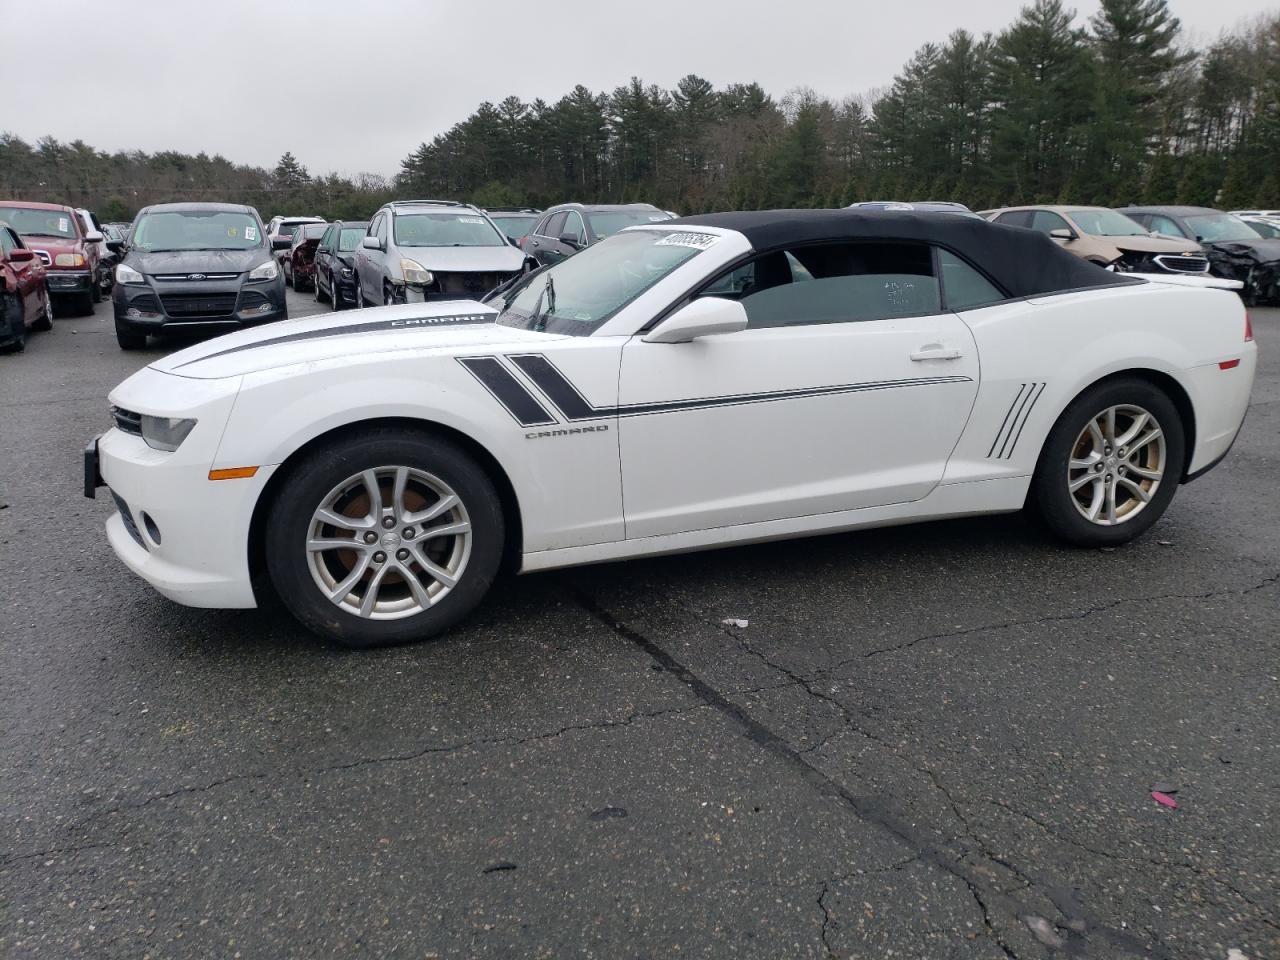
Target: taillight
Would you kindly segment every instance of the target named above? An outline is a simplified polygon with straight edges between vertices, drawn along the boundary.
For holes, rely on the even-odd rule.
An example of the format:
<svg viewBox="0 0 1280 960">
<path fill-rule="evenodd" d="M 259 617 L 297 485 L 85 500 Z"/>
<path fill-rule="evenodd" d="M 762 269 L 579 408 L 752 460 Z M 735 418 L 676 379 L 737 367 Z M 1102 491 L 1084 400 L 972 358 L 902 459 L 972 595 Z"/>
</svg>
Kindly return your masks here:
<svg viewBox="0 0 1280 960">
<path fill-rule="evenodd" d="M 1252 342 L 1254 339 L 1250 317 L 1246 310 L 1245 321 L 1245 333 L 1244 338 L 1245 342 Z"/>
</svg>

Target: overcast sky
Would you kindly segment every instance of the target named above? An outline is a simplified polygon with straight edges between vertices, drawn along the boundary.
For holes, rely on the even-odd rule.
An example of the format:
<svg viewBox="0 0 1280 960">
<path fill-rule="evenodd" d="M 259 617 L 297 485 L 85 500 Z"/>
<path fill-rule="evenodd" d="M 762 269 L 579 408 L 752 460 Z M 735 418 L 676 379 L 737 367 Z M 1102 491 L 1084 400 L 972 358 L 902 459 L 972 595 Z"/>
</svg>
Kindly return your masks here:
<svg viewBox="0 0 1280 960">
<path fill-rule="evenodd" d="M 799 85 L 836 98 L 885 86 L 918 46 L 962 27 L 979 34 L 1004 28 L 1027 0 L 553 0 L 541 3 L 500 0 L 132 0 L 122 3 L 58 1 L 21 3 L 21 36 L 10 33 L 0 68 L 4 94 L 0 128 L 32 141 L 47 134 L 62 140 L 80 138 L 102 150 L 132 149 L 219 153 L 237 162 L 271 166 L 289 149 L 314 173 L 367 171 L 391 175 L 411 149 L 465 117 L 483 100 L 497 101 L 510 94 L 553 101 L 580 82 L 594 91 L 611 90 L 635 75 L 668 88 L 691 71 L 715 84 L 756 81 L 776 97 Z M 1190 38 L 1199 43 L 1277 6 L 1277 0 L 1170 0 Z M 1097 9 L 1099 0 L 1078 0 L 1080 23 Z"/>
</svg>

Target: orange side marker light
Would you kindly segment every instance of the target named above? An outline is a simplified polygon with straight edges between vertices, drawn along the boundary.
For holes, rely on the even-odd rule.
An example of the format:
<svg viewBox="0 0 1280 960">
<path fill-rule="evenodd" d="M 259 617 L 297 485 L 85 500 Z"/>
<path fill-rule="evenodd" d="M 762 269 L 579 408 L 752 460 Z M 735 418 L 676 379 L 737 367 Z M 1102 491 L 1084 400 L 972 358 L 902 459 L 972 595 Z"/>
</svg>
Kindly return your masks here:
<svg viewBox="0 0 1280 960">
<path fill-rule="evenodd" d="M 254 476 L 258 469 L 257 465 L 249 467 L 244 467 L 210 470 L 208 476 L 209 481 L 246 478 L 250 478 Z"/>
</svg>

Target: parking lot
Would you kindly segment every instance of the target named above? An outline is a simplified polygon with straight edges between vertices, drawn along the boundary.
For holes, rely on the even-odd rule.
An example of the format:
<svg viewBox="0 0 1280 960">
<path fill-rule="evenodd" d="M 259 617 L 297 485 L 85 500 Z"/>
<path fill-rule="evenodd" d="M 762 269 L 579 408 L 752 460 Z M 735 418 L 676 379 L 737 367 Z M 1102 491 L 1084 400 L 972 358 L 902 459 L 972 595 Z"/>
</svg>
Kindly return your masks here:
<svg viewBox="0 0 1280 960">
<path fill-rule="evenodd" d="M 114 558 L 102 530 L 110 502 L 81 497 L 80 449 L 108 425 L 107 390 L 173 342 L 139 355 L 118 350 L 106 302 L 90 318 L 61 317 L 20 355 L 0 357 L 0 566 L 2 570 L 0 957 L 814 957 L 1029 958 L 1053 955 L 1192 958 L 1280 958 L 1280 736 L 1280 495 L 1276 482 L 1280 451 L 1280 309 L 1251 312 L 1262 356 L 1252 409 L 1231 458 L 1181 493 L 1148 537 L 1113 551 L 1066 550 L 1021 515 L 929 524 L 510 578 L 465 626 L 438 642 L 361 654 L 323 645 L 281 611 L 206 612 L 170 604 Z M 327 309 L 290 291 L 291 314 Z M 1171 791 L 1177 810 L 1152 800 L 1155 787 Z"/>
</svg>

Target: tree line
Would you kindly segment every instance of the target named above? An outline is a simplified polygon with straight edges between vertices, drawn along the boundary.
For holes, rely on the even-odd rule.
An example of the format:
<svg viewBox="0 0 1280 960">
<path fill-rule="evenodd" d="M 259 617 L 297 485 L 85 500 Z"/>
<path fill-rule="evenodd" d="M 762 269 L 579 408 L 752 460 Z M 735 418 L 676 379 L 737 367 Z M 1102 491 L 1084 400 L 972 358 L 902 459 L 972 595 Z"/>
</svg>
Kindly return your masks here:
<svg viewBox="0 0 1280 960">
<path fill-rule="evenodd" d="M 1034 0 L 1004 31 L 979 37 L 963 30 L 919 48 L 887 88 L 835 101 L 803 87 L 776 99 L 753 82 L 719 88 L 691 73 L 669 90 L 637 78 L 606 93 L 577 86 L 554 103 L 513 97 L 481 104 L 471 116 L 422 144 L 404 159 L 397 177 L 313 175 L 289 152 L 273 169 L 240 165 L 220 156 L 133 152 L 103 153 L 80 141 L 41 140 L 33 146 L 10 134 L 0 135 L 0 194 L 90 205 L 102 220 L 126 219 L 146 203 L 189 198 L 253 203 L 263 214 L 313 212 L 332 218 L 361 218 L 395 195 L 463 199 L 485 206 L 647 201 L 682 212 L 793 206 L 836 206 L 862 199 L 953 199 L 977 208 L 1020 202 L 1152 203 L 1280 207 L 1280 14 L 1272 14 L 1194 50 L 1164 0 L 1102 0 L 1099 11 L 1084 23 L 1059 0 Z"/>
</svg>

